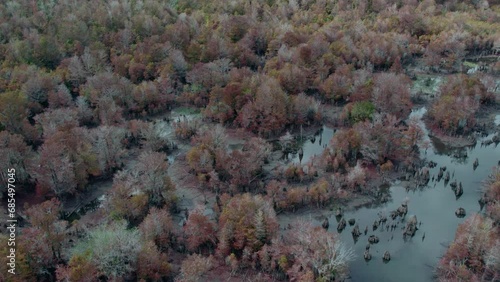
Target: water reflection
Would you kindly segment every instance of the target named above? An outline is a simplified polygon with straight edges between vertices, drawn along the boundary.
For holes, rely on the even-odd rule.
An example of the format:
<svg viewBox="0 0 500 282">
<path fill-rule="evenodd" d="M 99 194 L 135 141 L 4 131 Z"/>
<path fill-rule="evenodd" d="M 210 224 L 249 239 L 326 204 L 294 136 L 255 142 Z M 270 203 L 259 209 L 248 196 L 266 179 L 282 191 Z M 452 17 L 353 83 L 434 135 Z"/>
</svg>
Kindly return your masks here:
<svg viewBox="0 0 500 282">
<path fill-rule="evenodd" d="M 430 175 L 435 179 L 422 189 L 407 189 L 413 184 L 405 181 L 398 181 L 389 188 L 381 187 L 379 195 L 391 195 L 384 203 L 380 201 L 344 215 L 347 218 L 355 218 L 361 229 L 368 228 L 367 236 L 363 234 L 354 241 L 351 234 L 351 228 L 340 234 L 341 239 L 351 247 L 357 255 L 357 259 L 351 264 L 351 281 L 433 281 L 433 269 L 437 264 L 440 257 L 444 252 L 448 243 L 453 240 L 457 225 L 466 219 L 455 216 L 455 211 L 462 206 L 466 211 L 466 217 L 481 211 L 478 202 L 480 195 L 481 184 L 491 172 L 492 167 L 496 165 L 500 154 L 500 147 L 491 146 L 481 146 L 479 141 L 475 146 L 457 149 L 449 149 L 437 140 L 431 138 L 432 149 L 421 155 L 428 161 L 433 161 L 437 163 L 436 167 L 430 169 Z M 385 224 L 380 226 L 374 232 L 372 227 L 380 212 L 386 213 L 396 209 L 405 199 L 409 199 L 408 214 L 404 219 L 398 218 L 393 221 L 390 216 Z M 463 193 L 460 197 L 456 197 L 452 189 L 443 179 L 438 182 L 436 176 L 441 166 L 446 166 L 451 178 L 449 183 L 463 183 Z M 410 215 L 416 215 L 420 223 L 414 237 L 403 238 L 403 229 Z M 379 243 L 371 246 L 370 252 L 373 257 L 370 261 L 366 261 L 363 256 L 370 234 L 379 237 Z M 381 259 L 387 250 L 391 255 L 391 260 L 387 264 Z M 421 117 L 427 111 L 423 108 L 413 112 L 413 116 Z M 472 164 L 477 157 L 479 161 L 479 166 L 475 171 Z M 332 232 L 336 232 L 333 225 Z"/>
<path fill-rule="evenodd" d="M 296 154 L 292 154 L 290 157 L 291 161 L 295 163 L 301 163 L 303 164 L 309 161 L 312 157 L 321 155 L 323 151 L 330 141 L 334 134 L 335 130 L 332 128 L 324 126 L 319 130 L 312 136 L 304 136 L 302 140 L 297 140 L 299 146 L 302 150 L 302 156 L 299 149 Z"/>
<path fill-rule="evenodd" d="M 425 134 L 424 139 L 431 145 L 427 151 L 421 149 L 421 157 L 426 163 L 435 162 L 429 170 L 430 180 L 427 185 L 419 186 L 412 180 L 400 179 L 391 184 L 380 187 L 377 200 L 354 211 L 344 212 L 343 216 L 335 217 L 336 211 L 328 211 L 329 231 L 338 233 L 341 240 L 355 251 L 356 259 L 350 265 L 351 281 L 433 281 L 434 269 L 447 247 L 454 237 L 457 226 L 473 214 L 481 212 L 479 202 L 482 184 L 499 160 L 500 148 L 493 143 L 487 146 L 481 146 L 481 141 L 492 138 L 492 135 L 480 140 L 473 146 L 452 149 L 447 147 L 437 139 L 428 137 L 429 133 L 421 119 L 426 111 L 425 107 L 412 112 L 411 116 L 417 119 Z M 321 132 L 303 143 L 302 148 L 304 153 L 302 163 L 307 162 L 312 156 L 320 154 L 333 136 L 334 130 L 324 126 Z M 417 231 L 413 237 L 402 236 L 407 220 L 415 214 L 418 220 Z M 392 211 L 398 209 L 403 201 L 408 201 L 408 213 L 404 218 L 398 217 L 394 219 L 390 216 Z M 354 227 L 350 225 L 337 229 L 342 220 L 354 219 L 362 234 L 353 238 L 352 231 Z M 302 217 L 313 222 L 317 225 L 321 225 L 325 214 L 314 219 L 310 214 L 296 215 L 293 218 Z M 460 197 L 456 197 L 452 183 L 462 183 L 463 193 Z M 379 224 L 374 231 L 374 222 L 380 220 L 380 214 L 387 216 L 387 221 Z M 466 217 L 457 217 L 454 213 L 462 207 L 466 212 Z M 364 255 L 368 243 L 370 248 L 371 260 L 365 260 Z M 390 252 L 391 260 L 384 262 L 383 256 L 386 251 Z M 376 236 L 379 242 L 369 244 L 370 236 Z M 438 182 L 438 176 L 441 167 L 447 168 Z M 447 171 L 451 177 L 445 184 L 444 177 Z M 477 157 L 479 164 L 475 170 L 473 163 Z M 293 162 L 300 163 L 299 156 L 294 156 Z"/>
</svg>

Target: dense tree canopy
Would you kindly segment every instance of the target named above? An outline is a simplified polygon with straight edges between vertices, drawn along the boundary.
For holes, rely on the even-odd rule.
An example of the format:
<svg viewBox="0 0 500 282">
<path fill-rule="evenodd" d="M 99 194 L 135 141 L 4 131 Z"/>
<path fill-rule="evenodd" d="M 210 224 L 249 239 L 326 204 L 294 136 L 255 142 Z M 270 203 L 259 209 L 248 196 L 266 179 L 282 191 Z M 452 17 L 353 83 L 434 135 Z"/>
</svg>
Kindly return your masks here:
<svg viewBox="0 0 500 282">
<path fill-rule="evenodd" d="M 471 134 L 483 109 L 497 103 L 496 93 L 500 64 L 496 60 L 500 35 L 500 6 L 498 1 L 410 0 L 336 1 L 314 0 L 219 1 L 193 0 L 39 1 L 21 0 L 0 2 L 0 181 L 8 181 L 7 169 L 16 169 L 16 184 L 23 202 L 35 202 L 27 209 L 18 208 L 26 221 L 19 234 L 19 276 L 12 281 L 88 281 L 105 280 L 184 281 L 229 280 L 243 269 L 250 280 L 328 281 L 345 279 L 351 254 L 333 234 L 301 222 L 285 233 L 278 229 L 277 213 L 295 211 L 306 206 L 326 208 L 355 193 L 374 195 L 379 176 L 397 174 L 397 167 L 414 165 L 423 142 L 423 131 L 415 120 L 407 119 L 414 104 L 422 102 L 412 87 L 423 75 L 445 76 L 434 96 L 428 95 L 426 120 L 432 132 L 453 136 Z M 458 229 L 456 240 L 442 260 L 438 273 L 443 280 L 465 280 L 498 278 L 498 237 L 494 232 L 499 220 L 498 184 L 491 184 L 485 196 L 487 204 L 485 215 L 472 216 Z M 326 122 L 336 130 L 331 141 L 318 139 L 310 134 Z M 321 152 L 304 160 L 302 146 L 309 141 L 322 147 Z M 93 199 L 100 204 L 89 211 L 79 209 Z M 3 200 L 6 190 L 2 184 L 0 190 Z M 2 264 L 0 280 L 5 280 Z"/>
</svg>

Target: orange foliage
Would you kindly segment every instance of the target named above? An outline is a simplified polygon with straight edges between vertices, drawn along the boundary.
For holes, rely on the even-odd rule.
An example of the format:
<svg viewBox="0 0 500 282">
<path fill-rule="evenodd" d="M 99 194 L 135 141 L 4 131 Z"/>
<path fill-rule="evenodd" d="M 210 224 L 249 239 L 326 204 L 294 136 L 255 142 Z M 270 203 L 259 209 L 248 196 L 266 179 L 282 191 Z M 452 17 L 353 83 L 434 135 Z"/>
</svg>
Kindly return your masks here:
<svg viewBox="0 0 500 282">
<path fill-rule="evenodd" d="M 477 281 L 485 279 L 490 280 L 494 277 L 499 277 L 500 271 L 494 263 L 498 258 L 500 247 L 498 237 L 498 226 L 494 226 L 492 220 L 479 215 L 475 215 L 470 217 L 458 227 L 455 238 L 447 251 L 439 263 L 438 270 L 438 275 L 441 279 L 450 281 L 457 280 Z"/>
<path fill-rule="evenodd" d="M 144 219 L 139 227 L 142 236 L 145 240 L 152 241 L 162 250 L 166 250 L 173 245 L 174 229 L 174 224 L 170 215 L 168 211 L 164 209 L 159 209 L 152 207 L 147 215 Z"/>
<path fill-rule="evenodd" d="M 219 219 L 219 241 L 218 252 L 223 255 L 226 256 L 233 252 L 241 253 L 247 246 L 251 252 L 256 252 L 265 244 L 270 242 L 277 232 L 278 225 L 275 212 L 270 203 L 260 196 L 252 196 L 249 194 L 244 194 L 233 197 L 224 207 Z"/>
<path fill-rule="evenodd" d="M 142 279 L 156 281 L 160 281 L 170 275 L 172 270 L 170 265 L 167 261 L 168 259 L 166 254 L 159 251 L 154 243 L 150 241 L 146 241 L 143 245 L 139 253 L 137 261 L 137 278 Z"/>
<path fill-rule="evenodd" d="M 467 77 L 463 75 L 457 75 L 449 78 L 446 84 L 445 82 L 440 89 L 440 97 L 432 106 L 428 113 L 436 127 L 448 134 L 467 133 L 475 127 L 475 114 L 479 108 L 481 102 L 488 102 L 486 89 L 479 79 L 475 78 Z"/>
<path fill-rule="evenodd" d="M 200 247 L 207 245 L 215 245 L 216 241 L 216 233 L 214 223 L 210 221 L 208 217 L 204 215 L 202 209 L 196 209 L 190 212 L 185 226 L 184 227 L 184 233 L 187 238 L 187 247 L 189 251 L 195 251 L 200 250 Z"/>
</svg>

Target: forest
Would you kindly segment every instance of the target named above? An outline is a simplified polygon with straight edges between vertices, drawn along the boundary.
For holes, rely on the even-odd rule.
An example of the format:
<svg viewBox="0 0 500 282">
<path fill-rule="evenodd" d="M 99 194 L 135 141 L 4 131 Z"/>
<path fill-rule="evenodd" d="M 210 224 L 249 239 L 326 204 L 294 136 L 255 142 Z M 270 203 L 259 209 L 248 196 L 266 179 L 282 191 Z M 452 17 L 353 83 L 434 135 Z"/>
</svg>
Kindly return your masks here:
<svg viewBox="0 0 500 282">
<path fill-rule="evenodd" d="M 143 0 L 6 0 L 0 2 L 0 196 L 2 211 L 0 218 L 0 281 L 319 281 L 366 281 L 359 275 L 377 273 L 379 281 L 389 280 L 397 269 L 412 260 L 412 251 L 419 241 L 440 254 L 415 281 L 500 281 L 500 130 L 500 1 L 496 0 L 167 0 L 163 1 Z M 434 195 L 436 213 L 450 214 L 445 232 L 438 237 L 427 217 L 424 195 Z M 10 273 L 8 241 L 15 235 L 15 274 Z M 15 217 L 18 227 L 11 235 L 7 223 Z M 454 197 L 442 201 L 444 194 Z M 9 218 L 10 207 L 16 212 Z"/>
</svg>

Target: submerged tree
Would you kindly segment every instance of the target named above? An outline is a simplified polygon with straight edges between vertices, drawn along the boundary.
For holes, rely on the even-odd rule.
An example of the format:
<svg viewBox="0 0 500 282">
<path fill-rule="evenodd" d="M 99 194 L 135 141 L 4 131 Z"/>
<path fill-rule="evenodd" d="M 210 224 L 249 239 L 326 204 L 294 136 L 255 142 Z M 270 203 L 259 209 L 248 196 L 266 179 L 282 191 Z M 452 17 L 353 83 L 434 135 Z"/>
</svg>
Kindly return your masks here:
<svg viewBox="0 0 500 282">
<path fill-rule="evenodd" d="M 485 194 L 481 199 L 486 205 L 486 214 L 476 214 L 470 217 L 457 228 L 455 238 L 440 261 L 437 269 L 437 273 L 440 280 L 445 281 L 454 281 L 458 280 L 467 281 L 495 281 L 500 279 L 500 228 L 498 224 L 499 220 L 500 182 L 500 170 L 495 169 L 492 174 L 485 187 Z"/>
<path fill-rule="evenodd" d="M 439 263 L 437 271 L 440 279 L 444 281 L 454 281 L 458 280 L 469 281 L 494 281 L 499 279 L 500 275 L 500 259 L 498 250 L 500 250 L 500 243 L 498 227 L 493 225 L 493 221 L 489 218 L 479 215 L 474 215 L 468 219 L 458 227 L 455 238 Z"/>
</svg>

